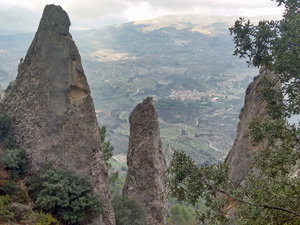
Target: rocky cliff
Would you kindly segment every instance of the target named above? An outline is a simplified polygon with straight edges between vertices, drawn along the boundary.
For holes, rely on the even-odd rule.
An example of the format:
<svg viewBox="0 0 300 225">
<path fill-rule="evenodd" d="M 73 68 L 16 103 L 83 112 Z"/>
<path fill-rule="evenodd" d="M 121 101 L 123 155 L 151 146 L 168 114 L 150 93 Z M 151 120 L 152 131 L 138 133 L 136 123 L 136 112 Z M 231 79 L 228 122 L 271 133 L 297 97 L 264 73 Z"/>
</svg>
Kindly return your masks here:
<svg viewBox="0 0 300 225">
<path fill-rule="evenodd" d="M 230 168 L 230 172 L 229 177 L 234 185 L 238 186 L 243 180 L 245 176 L 249 173 L 255 172 L 251 166 L 253 163 L 252 161 L 255 153 L 262 145 L 254 145 L 251 141 L 250 131 L 249 127 L 251 122 L 255 119 L 262 119 L 267 118 L 266 103 L 262 96 L 261 91 L 264 82 L 264 78 L 271 78 L 272 74 L 263 67 L 260 71 L 259 75 L 255 77 L 252 83 L 247 88 L 243 107 L 240 113 L 239 117 L 240 121 L 237 128 L 237 135 L 233 145 L 230 151 L 225 160 L 225 162 Z"/>
<path fill-rule="evenodd" d="M 123 195 L 127 195 L 133 199 L 137 200 L 145 209 L 147 214 L 149 223 L 153 225 L 162 225 L 166 223 L 166 216 L 168 203 L 167 200 L 167 190 L 166 186 L 167 176 L 166 170 L 167 170 L 165 157 L 162 150 L 162 144 L 160 138 L 160 132 L 157 114 L 151 97 L 147 97 L 142 103 L 137 105 L 130 115 L 130 134 L 127 159 L 128 170 L 123 191 Z"/>
<path fill-rule="evenodd" d="M 0 103 L 5 97 L 5 92 L 0 85 Z"/>
<path fill-rule="evenodd" d="M 87 80 L 82 67 L 80 55 L 69 31 L 70 21 L 66 12 L 60 6 L 46 5 L 38 29 L 26 56 L 19 66 L 19 70 L 14 87 L 11 92 L 5 99 L 1 107 L 6 113 L 14 119 L 13 128 L 15 137 L 18 143 L 27 150 L 31 169 L 37 169 L 47 162 L 52 162 L 57 168 L 69 169 L 82 176 L 90 178 L 93 182 L 96 190 L 105 201 L 105 212 L 94 219 L 93 224 L 103 224 L 107 225 L 114 224 L 114 215 L 110 201 L 110 197 L 107 168 L 103 159 L 94 106 Z"/>
</svg>

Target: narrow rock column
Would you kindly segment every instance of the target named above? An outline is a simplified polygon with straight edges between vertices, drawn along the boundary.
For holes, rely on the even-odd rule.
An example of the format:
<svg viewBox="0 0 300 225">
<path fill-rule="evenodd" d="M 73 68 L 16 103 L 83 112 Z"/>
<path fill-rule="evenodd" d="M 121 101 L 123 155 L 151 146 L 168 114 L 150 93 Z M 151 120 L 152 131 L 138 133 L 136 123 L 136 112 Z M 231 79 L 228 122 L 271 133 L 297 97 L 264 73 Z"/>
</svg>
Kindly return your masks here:
<svg viewBox="0 0 300 225">
<path fill-rule="evenodd" d="M 46 5 L 37 32 L 24 60 L 19 66 L 19 72 L 14 86 L 11 92 L 4 100 L 0 108 L 14 119 L 13 126 L 16 141 L 26 150 L 29 159 L 30 169 L 39 169 L 44 163 L 51 162 L 56 168 L 69 169 L 83 177 L 91 179 L 95 187 L 96 192 L 100 194 L 104 202 L 104 213 L 93 220 L 90 224 L 97 225 L 115 225 L 113 210 L 111 204 L 107 168 L 103 158 L 95 110 L 89 87 L 81 62 L 81 57 L 69 31 L 70 21 L 66 12 L 60 6 Z"/>
<path fill-rule="evenodd" d="M 147 97 L 141 104 L 138 104 L 131 114 L 129 119 L 130 123 L 130 134 L 127 159 L 128 170 L 123 191 L 123 195 L 126 195 L 133 199 L 137 200 L 144 208 L 147 214 L 149 223 L 153 225 L 162 225 L 166 224 L 166 216 L 168 204 L 167 197 L 167 170 L 165 157 L 163 153 L 161 140 L 160 139 L 160 132 L 157 114 L 151 97 Z"/>
<path fill-rule="evenodd" d="M 250 125 L 253 119 L 260 119 L 262 120 L 268 117 L 266 110 L 266 103 L 261 93 L 261 88 L 263 87 L 264 79 L 273 77 L 272 73 L 266 69 L 267 68 L 262 67 L 258 76 L 256 76 L 251 84 L 247 87 L 243 108 L 242 108 L 239 116 L 240 120 L 237 129 L 237 135 L 233 145 L 230 151 L 225 160 L 225 162 L 230 168 L 230 172 L 229 177 L 232 182 L 236 186 L 240 185 L 247 174 L 252 174 L 257 173 L 256 169 L 251 166 L 253 163 L 253 159 L 256 152 L 264 143 L 258 145 L 254 145 L 251 141 L 250 130 Z"/>
</svg>

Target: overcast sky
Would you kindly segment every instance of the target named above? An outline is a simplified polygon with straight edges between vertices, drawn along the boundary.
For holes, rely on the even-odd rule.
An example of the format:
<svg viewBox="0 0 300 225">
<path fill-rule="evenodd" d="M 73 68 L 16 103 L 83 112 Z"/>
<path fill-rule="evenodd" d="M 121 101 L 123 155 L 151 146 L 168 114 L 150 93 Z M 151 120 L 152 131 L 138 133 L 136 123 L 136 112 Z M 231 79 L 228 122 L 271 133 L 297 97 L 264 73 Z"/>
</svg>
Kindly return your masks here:
<svg viewBox="0 0 300 225">
<path fill-rule="evenodd" d="M 106 25 L 117 24 L 137 20 L 154 18 L 160 16 L 174 14 L 200 14 L 230 16 L 252 16 L 276 14 L 282 14 L 283 8 L 278 8 L 276 2 L 269 0 L 51 0 L 0 0 L 0 29 L 18 29 L 22 28 L 35 30 L 38 25 L 43 9 L 46 4 L 53 4 L 61 5 L 68 13 L 72 22 L 72 29 L 98 28 Z"/>
</svg>

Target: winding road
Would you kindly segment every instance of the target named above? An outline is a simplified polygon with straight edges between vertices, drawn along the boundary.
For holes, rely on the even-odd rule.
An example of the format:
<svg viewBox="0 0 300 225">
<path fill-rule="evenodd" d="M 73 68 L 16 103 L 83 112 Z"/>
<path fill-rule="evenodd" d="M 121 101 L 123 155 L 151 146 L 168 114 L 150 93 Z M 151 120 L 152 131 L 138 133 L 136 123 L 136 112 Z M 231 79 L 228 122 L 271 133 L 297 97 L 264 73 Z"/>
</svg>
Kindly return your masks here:
<svg viewBox="0 0 300 225">
<path fill-rule="evenodd" d="M 140 89 L 141 88 L 137 88 L 136 92 L 131 95 L 131 97 L 139 93 Z"/>
<path fill-rule="evenodd" d="M 215 148 L 212 144 L 212 142 L 207 139 L 204 139 L 205 141 L 209 143 L 209 147 L 212 149 L 213 149 L 218 152 L 225 154 L 227 154 L 227 152 L 219 150 L 220 149 Z"/>
</svg>

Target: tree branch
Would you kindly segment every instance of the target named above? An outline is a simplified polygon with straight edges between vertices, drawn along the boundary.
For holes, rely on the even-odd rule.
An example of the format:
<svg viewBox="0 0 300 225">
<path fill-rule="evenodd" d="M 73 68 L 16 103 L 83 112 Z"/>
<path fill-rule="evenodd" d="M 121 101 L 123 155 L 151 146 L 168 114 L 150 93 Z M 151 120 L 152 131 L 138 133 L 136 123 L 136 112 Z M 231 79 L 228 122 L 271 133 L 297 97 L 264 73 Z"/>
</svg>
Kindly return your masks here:
<svg viewBox="0 0 300 225">
<path fill-rule="evenodd" d="M 291 42 L 287 42 L 288 45 L 296 47 L 300 47 L 300 44 L 295 43 Z"/>
<path fill-rule="evenodd" d="M 207 178 L 203 174 L 204 179 L 204 183 L 210 188 L 216 191 L 226 195 L 227 196 L 232 198 L 236 201 L 240 203 L 247 204 L 253 206 L 260 207 L 266 209 L 270 209 L 282 211 L 287 213 L 292 214 L 297 217 L 300 217 L 300 214 L 298 214 L 292 211 L 285 208 L 273 206 L 268 205 L 264 204 L 261 204 L 249 202 L 242 199 L 237 198 L 232 196 L 231 194 L 224 190 L 217 188 L 210 184 Z"/>
</svg>

